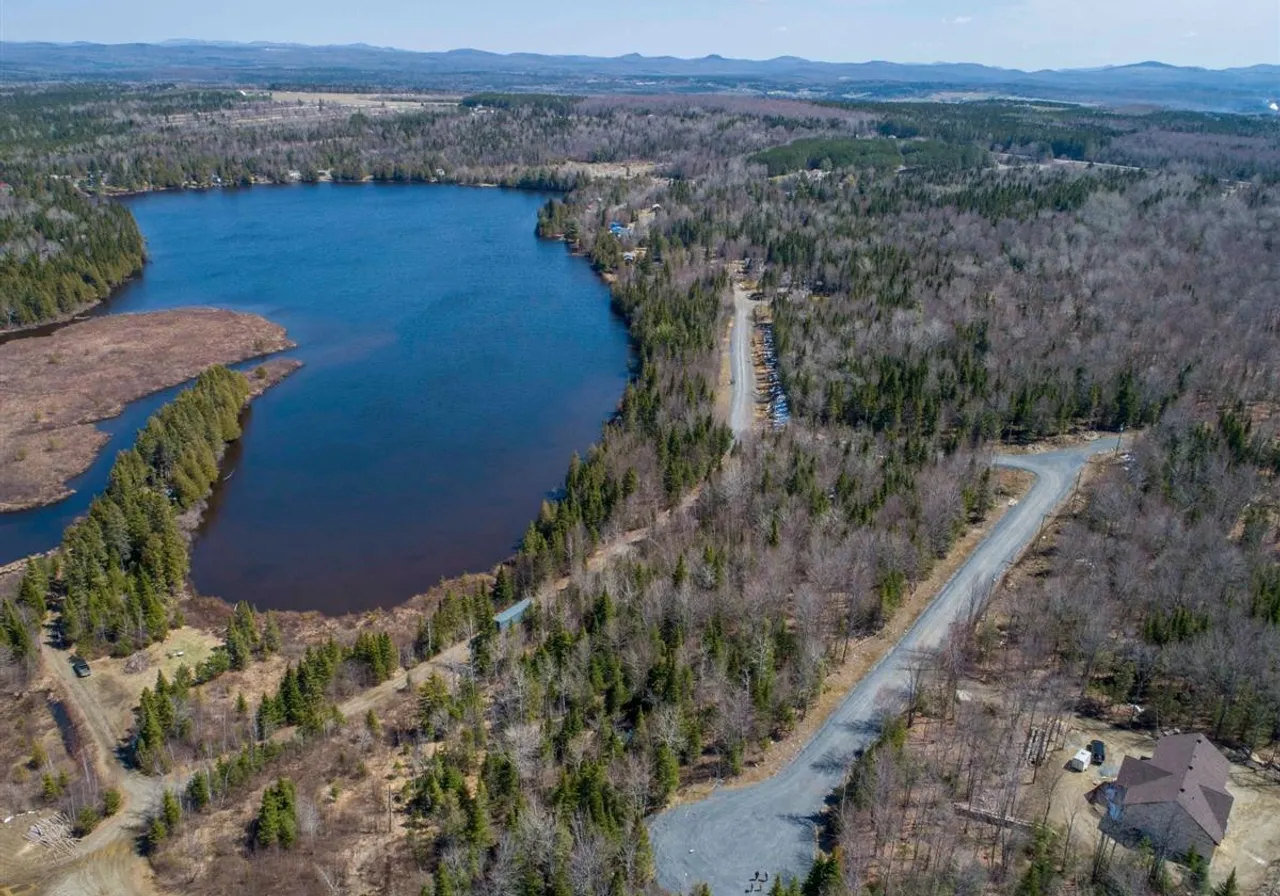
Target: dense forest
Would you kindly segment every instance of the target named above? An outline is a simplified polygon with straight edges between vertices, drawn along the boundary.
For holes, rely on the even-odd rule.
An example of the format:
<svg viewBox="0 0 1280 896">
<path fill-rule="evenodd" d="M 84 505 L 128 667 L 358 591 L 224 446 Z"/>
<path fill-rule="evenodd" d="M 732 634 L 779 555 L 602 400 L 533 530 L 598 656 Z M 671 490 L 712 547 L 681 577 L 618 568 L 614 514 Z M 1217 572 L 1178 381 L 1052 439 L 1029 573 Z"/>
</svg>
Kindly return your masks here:
<svg viewBox="0 0 1280 896">
<path fill-rule="evenodd" d="M 68 527 L 60 548 L 48 559 L 32 562 L 19 588 L 19 598 L 30 611 L 33 623 L 43 618 L 48 602 L 56 605 L 62 637 L 87 651 L 106 650 L 127 654 L 165 636 L 178 611 L 174 598 L 185 588 L 188 569 L 188 540 L 179 526 L 178 515 L 204 499 L 218 475 L 218 462 L 225 443 L 240 436 L 238 417 L 250 389 L 244 374 L 214 366 L 150 418 L 138 435 L 135 445 L 117 456 L 110 473 L 107 490 L 93 501 L 86 516 Z"/>
<path fill-rule="evenodd" d="M 1209 893 L 1208 866 L 1202 857 L 1182 855 L 1155 841 L 1133 850 L 1082 850 L 1062 828 L 1041 821 L 1028 836 L 997 826 L 974 826 L 950 807 L 963 802 L 1024 819 L 1034 808 L 1016 761 L 1030 726 L 1052 725 L 1073 710 L 1123 719 L 1136 730 L 1201 729 L 1237 756 L 1259 749 L 1274 751 L 1280 732 L 1280 633 L 1276 609 L 1275 433 L 1261 429 L 1239 408 L 1206 417 L 1193 401 L 1181 401 L 1085 490 L 1081 506 L 1064 520 L 1035 559 L 1036 573 L 1014 577 L 995 598 L 992 613 L 956 630 L 944 651 L 923 661 L 905 715 L 891 719 L 878 740 L 851 765 L 846 783 L 829 803 L 825 855 L 809 878 L 829 894 L 955 892 L 995 886 L 1002 892 Z M 991 680 L 1003 681 L 1001 704 L 958 701 L 957 694 Z M 1233 893 L 1234 873 L 1225 868 L 1215 893 Z M 1056 768 L 1041 768 L 1052 801 Z"/>
<path fill-rule="evenodd" d="M 0 330 L 29 325 L 72 313 L 109 295 L 117 286 L 141 270 L 145 255 L 143 240 L 129 211 L 117 203 L 91 198 L 67 180 L 45 177 L 0 183 Z"/>
<path fill-rule="evenodd" d="M 962 440 L 1035 440 L 1080 424 L 1114 429 L 1152 423 L 1178 395 L 1202 392 L 1222 399 L 1256 400 L 1275 394 L 1275 344 L 1273 236 L 1280 212 L 1275 191 L 1252 188 L 1239 192 L 1185 177 L 1118 173 L 1037 175 L 1020 173 L 972 177 L 963 184 L 936 183 L 868 190 L 850 186 L 823 188 L 819 206 L 775 200 L 752 212 L 752 225 L 787 233 L 761 249 L 770 260 L 784 255 L 809 288 L 776 300 L 775 327 L 789 394 L 797 411 L 816 418 L 924 435 L 943 430 Z"/>
<path fill-rule="evenodd" d="M 326 179 L 478 182 L 561 188 L 539 215 L 538 232 L 583 254 L 610 280 L 614 305 L 628 322 L 639 363 L 614 418 L 529 525 L 517 554 L 483 587 L 449 588 L 405 626 L 364 619 L 290 644 L 247 608 L 235 610 L 214 660 L 148 689 L 136 712 L 135 763 L 146 771 L 184 770 L 189 776 L 154 816 L 147 847 L 162 881 L 191 893 L 253 887 L 287 893 L 375 878 L 382 893 L 608 894 L 656 890 L 644 819 L 690 786 L 736 776 L 802 723 L 851 646 L 881 630 L 1001 498 L 988 456 L 998 446 L 1093 430 L 1142 431 L 1129 459 L 1098 474 L 1083 510 L 1060 527 L 1043 576 L 1017 580 L 1014 618 L 994 635 L 985 620 L 958 635 L 926 724 L 953 727 L 971 755 L 1000 755 L 1026 718 L 1001 723 L 951 704 L 957 676 L 997 668 L 1009 693 L 1055 694 L 1046 679 L 1100 703 L 1141 702 L 1155 723 L 1203 727 L 1222 743 L 1262 747 L 1280 737 L 1273 407 L 1280 347 L 1276 254 L 1280 133 L 1273 121 L 1190 115 L 1114 113 L 1041 104 L 826 106 L 728 97 L 473 98 L 456 109 L 405 111 L 274 105 L 220 91 L 84 88 L 28 92 L 0 114 L 6 170 L 70 177 L 83 193 Z M 117 463 L 111 486 L 50 561 L 34 562 L 0 624 L 12 651 L 48 601 L 61 609 L 63 630 L 88 648 L 126 653 L 161 636 L 173 619 L 187 558 L 174 515 L 203 497 L 244 395 L 238 375 L 215 371 L 156 418 Z M 1053 833 L 992 841 L 990 858 L 969 862 L 938 813 L 959 796 L 1006 786 L 998 768 L 920 755 L 906 720 L 855 766 L 824 856 L 804 893 L 1043 892 L 1065 872 L 1044 868 Z M 797 414 L 788 427 L 735 441 L 717 404 L 731 285 L 749 287 L 773 321 L 781 381 Z M 343 719 L 342 703 L 421 661 L 436 659 L 384 712 Z M 526 596 L 536 600 L 519 624 L 499 632 L 492 613 Z M 1148 877 L 1115 871 L 1106 892 L 1148 894 Z M 43 98 L 53 107 L 37 140 L 31 121 Z M 909 862 L 899 845 L 904 830 L 922 831 Z M 361 865 L 372 844 L 386 865 Z M 439 660 L 460 644 L 466 660 Z"/>
<path fill-rule="evenodd" d="M 933 140 L 899 140 L 886 138 L 849 139 L 831 138 L 800 139 L 784 146 L 772 148 L 752 155 L 749 161 L 765 165 L 771 177 L 803 170 L 830 170 L 842 168 L 870 169 L 882 172 L 906 168 L 921 168 L 943 170 L 960 170 L 981 167 L 986 160 L 986 153 L 976 145 L 948 144 Z"/>
</svg>

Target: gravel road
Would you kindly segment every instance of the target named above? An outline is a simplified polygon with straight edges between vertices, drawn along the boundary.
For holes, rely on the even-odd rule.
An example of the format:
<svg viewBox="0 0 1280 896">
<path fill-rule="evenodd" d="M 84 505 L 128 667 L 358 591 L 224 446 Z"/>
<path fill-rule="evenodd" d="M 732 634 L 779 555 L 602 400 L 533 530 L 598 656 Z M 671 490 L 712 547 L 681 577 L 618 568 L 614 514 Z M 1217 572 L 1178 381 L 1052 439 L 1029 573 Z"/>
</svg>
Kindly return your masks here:
<svg viewBox="0 0 1280 896">
<path fill-rule="evenodd" d="M 150 777 L 121 766 L 115 754 L 123 733 L 86 691 L 85 684 L 75 676 L 70 663 L 71 651 L 56 648 L 42 640 L 41 649 L 44 663 L 61 682 L 66 697 L 75 704 L 85 721 L 91 742 L 85 747 L 94 751 L 104 787 L 115 786 L 124 796 L 124 805 L 116 815 L 106 818 L 85 838 L 78 843 L 68 864 L 50 860 L 31 882 L 36 891 L 53 896 L 102 896 L 106 894 L 128 894 L 135 896 L 154 892 L 150 869 L 145 859 L 134 851 L 134 839 L 145 829 L 152 813 L 159 805 L 166 785 L 180 791 L 184 783 L 171 777 Z"/>
<path fill-rule="evenodd" d="M 732 380 L 730 426 L 735 438 L 740 439 L 754 428 L 754 413 L 756 398 L 755 372 L 751 354 L 752 317 L 753 305 L 748 293 L 741 284 L 735 282 L 733 286 L 734 316 L 730 348 Z"/>
<path fill-rule="evenodd" d="M 1090 455 L 1115 447 L 1115 441 L 1108 439 L 1075 448 L 1043 454 L 1000 456 L 996 464 L 1030 471 L 1038 478 L 1029 493 L 1003 517 L 894 648 L 854 688 L 794 760 L 771 779 L 744 789 L 720 789 L 703 801 L 674 808 L 651 818 L 650 831 L 660 884 L 670 892 L 685 893 L 698 881 L 709 883 L 714 896 L 728 896 L 749 891 L 748 881 L 759 871 L 799 876 L 806 875 L 814 854 L 816 827 L 825 798 L 839 785 L 851 757 L 875 737 L 875 721 L 885 709 L 899 707 L 905 693 L 912 659 L 942 643 L 952 623 L 969 613 L 973 595 L 992 583 L 1037 535 L 1044 520 L 1067 498 Z"/>
</svg>

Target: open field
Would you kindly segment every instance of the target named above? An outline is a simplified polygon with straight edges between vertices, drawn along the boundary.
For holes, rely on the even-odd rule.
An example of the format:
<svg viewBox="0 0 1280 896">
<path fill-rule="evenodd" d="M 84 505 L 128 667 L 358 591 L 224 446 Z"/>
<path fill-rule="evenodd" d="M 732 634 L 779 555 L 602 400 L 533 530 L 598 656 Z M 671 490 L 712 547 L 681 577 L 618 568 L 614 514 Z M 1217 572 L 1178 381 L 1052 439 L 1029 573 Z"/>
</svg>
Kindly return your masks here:
<svg viewBox="0 0 1280 896">
<path fill-rule="evenodd" d="M 425 107 L 452 108 L 458 106 L 458 96 L 428 94 L 418 95 L 373 93 L 353 93 L 298 91 L 272 91 L 270 95 L 273 101 L 279 103 L 319 103 L 348 107 L 384 109 L 388 111 L 415 111 Z"/>
<path fill-rule="evenodd" d="M 651 161 L 633 160 L 624 162 L 591 162 L 569 161 L 560 166 L 562 171 L 570 171 L 586 174 L 593 178 L 634 178 L 652 176 L 658 166 Z"/>
<path fill-rule="evenodd" d="M 193 308 L 134 315 L 113 315 L 70 324 L 46 336 L 10 340 L 0 345 L 0 390 L 5 397 L 0 426 L 0 511 L 11 511 L 54 502 L 70 494 L 65 482 L 88 468 L 107 437 L 92 424 L 119 414 L 126 404 L 148 394 L 186 381 L 212 365 L 240 361 L 293 347 L 283 328 L 257 315 L 211 309 Z"/>
<path fill-rule="evenodd" d="M 159 671 L 171 680 L 179 666 L 185 664 L 193 668 L 206 659 L 220 640 L 205 632 L 189 627 L 182 627 L 171 632 L 163 642 L 153 644 L 127 658 L 101 657 L 92 661 L 92 676 L 73 682 L 108 721 L 111 735 L 117 740 L 123 740 L 133 722 L 132 711 L 143 688 L 154 687 Z"/>
<path fill-rule="evenodd" d="M 345 119 L 356 112 L 372 116 L 394 115 L 429 110 L 449 112 L 459 105 L 456 97 L 432 95 L 381 94 L 297 91 L 274 91 L 269 94 L 251 94 L 249 100 L 225 109 L 200 113 L 176 113 L 167 117 L 165 125 L 176 128 L 197 129 L 212 127 L 245 127 L 258 128 L 282 125 L 304 125 Z"/>
</svg>

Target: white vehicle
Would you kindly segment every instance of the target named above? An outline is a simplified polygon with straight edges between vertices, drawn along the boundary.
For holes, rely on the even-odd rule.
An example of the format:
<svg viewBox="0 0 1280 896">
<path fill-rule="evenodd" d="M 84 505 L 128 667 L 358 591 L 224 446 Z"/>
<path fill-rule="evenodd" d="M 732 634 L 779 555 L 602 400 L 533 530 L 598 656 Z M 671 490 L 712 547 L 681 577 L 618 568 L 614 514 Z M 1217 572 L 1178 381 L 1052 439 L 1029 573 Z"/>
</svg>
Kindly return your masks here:
<svg viewBox="0 0 1280 896">
<path fill-rule="evenodd" d="M 1070 770 L 1078 772 L 1083 772 L 1090 768 L 1092 764 L 1092 753 L 1086 748 L 1080 748 L 1069 761 L 1067 766 Z"/>
</svg>

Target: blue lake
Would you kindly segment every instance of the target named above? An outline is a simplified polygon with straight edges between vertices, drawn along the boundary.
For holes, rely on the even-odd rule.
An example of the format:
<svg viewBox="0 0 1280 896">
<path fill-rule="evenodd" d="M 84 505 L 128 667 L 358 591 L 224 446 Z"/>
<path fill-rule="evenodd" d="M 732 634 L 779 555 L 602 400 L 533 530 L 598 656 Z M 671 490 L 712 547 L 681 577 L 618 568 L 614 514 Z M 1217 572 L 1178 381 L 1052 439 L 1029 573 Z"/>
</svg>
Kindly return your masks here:
<svg viewBox="0 0 1280 896">
<path fill-rule="evenodd" d="M 142 278 L 122 289 L 99 313 L 122 313 L 201 305 L 256 312 L 286 327 L 304 367 L 251 405 L 242 438 L 230 451 L 193 552 L 192 577 L 200 592 L 271 608 L 344 612 L 394 604 L 452 575 L 486 569 L 510 553 L 543 499 L 560 485 L 572 452 L 586 450 L 616 406 L 629 372 L 626 329 L 610 309 L 608 291 L 583 260 L 533 235 L 540 195 L 490 189 L 366 185 L 297 187 L 148 195 L 128 201 L 148 242 L 150 260 Z M 104 485 L 110 459 L 172 390 L 137 403 L 103 427 L 115 435 L 93 469 L 72 483 L 78 494 L 54 506 L 0 517 L 0 562 L 57 544 L 61 530 Z"/>
</svg>

